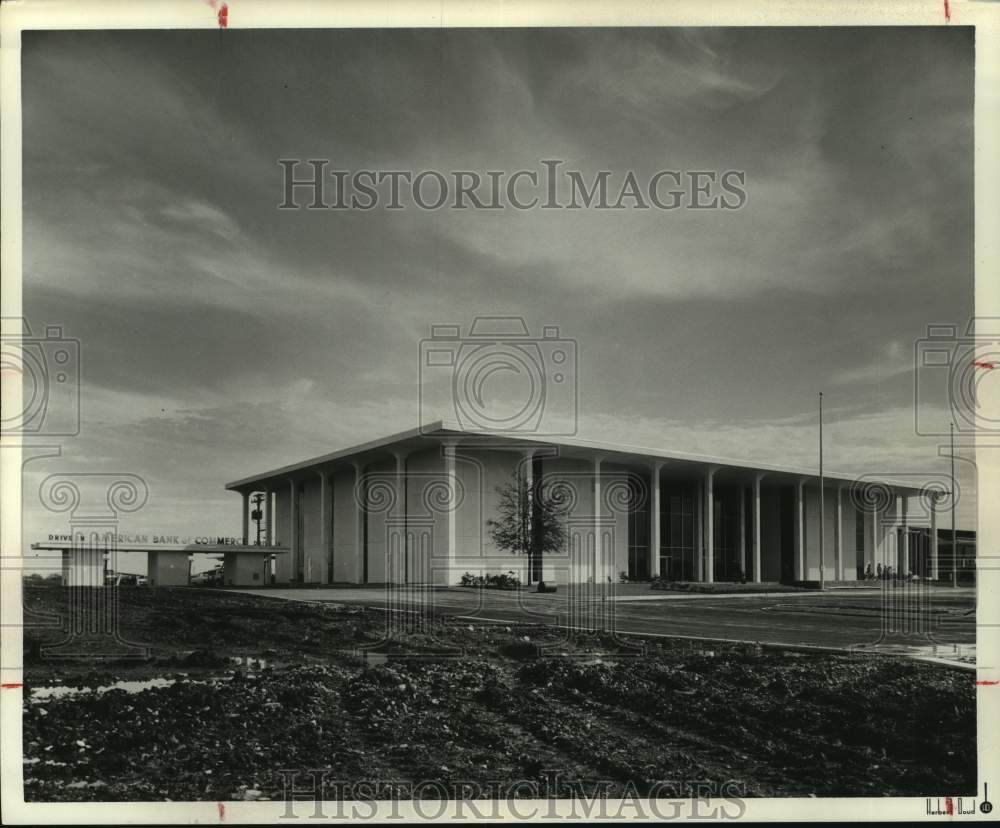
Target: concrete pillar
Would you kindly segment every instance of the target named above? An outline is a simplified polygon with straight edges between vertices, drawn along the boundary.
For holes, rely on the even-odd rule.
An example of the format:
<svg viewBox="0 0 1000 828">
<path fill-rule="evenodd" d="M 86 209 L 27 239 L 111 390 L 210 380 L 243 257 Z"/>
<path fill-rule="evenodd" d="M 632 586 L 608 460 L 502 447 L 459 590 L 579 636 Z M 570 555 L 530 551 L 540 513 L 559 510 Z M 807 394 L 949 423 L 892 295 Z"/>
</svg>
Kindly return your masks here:
<svg viewBox="0 0 1000 828">
<path fill-rule="evenodd" d="M 738 547 L 740 559 L 740 569 L 745 580 L 747 573 L 746 546 L 746 488 L 742 485 L 737 488 L 739 499 L 738 507 L 739 529 L 739 538 Z"/>
<path fill-rule="evenodd" d="M 794 581 L 805 581 L 805 549 L 804 502 L 805 498 L 804 487 L 804 479 L 799 478 L 795 483 L 795 511 L 793 523 L 794 541 Z"/>
<path fill-rule="evenodd" d="M 873 508 L 870 515 L 866 512 L 861 512 L 867 522 L 866 529 L 866 533 L 870 539 L 870 550 L 866 550 L 866 565 L 871 562 L 873 572 L 876 572 L 877 556 L 877 521 L 876 516 L 877 512 L 877 508 Z"/>
<path fill-rule="evenodd" d="M 716 470 L 712 467 L 707 467 L 705 475 L 705 503 L 706 507 L 705 514 L 705 549 L 704 582 L 709 583 L 714 583 L 714 474 Z"/>
<path fill-rule="evenodd" d="M 704 579 L 704 567 L 703 540 L 704 518 L 702 485 L 700 481 L 694 488 L 694 513 L 693 528 L 694 532 L 693 545 L 694 573 L 695 580 L 701 583 Z"/>
<path fill-rule="evenodd" d="M 938 556 L 939 550 L 937 526 L 937 502 L 938 498 L 936 493 L 932 493 L 930 500 L 930 575 L 931 581 L 936 581 L 939 577 L 939 573 Z"/>
<path fill-rule="evenodd" d="M 73 555 L 71 551 L 63 549 L 61 553 L 61 572 L 62 586 L 67 587 L 71 585 Z M 147 556 L 147 576 L 151 570 L 150 555 L 156 553 L 150 553 Z"/>
<path fill-rule="evenodd" d="M 96 547 L 91 542 L 63 552 L 62 567 L 64 586 L 79 587 L 103 587 L 105 583 L 105 572 L 106 564 L 103 553 L 103 547 Z"/>
<path fill-rule="evenodd" d="M 387 581 L 406 585 L 410 579 L 409 567 L 410 559 L 409 541 L 406 523 L 407 506 L 406 459 L 408 452 L 398 450 L 393 452 L 396 461 L 395 470 L 395 482 L 396 498 L 395 519 L 400 530 L 402 541 L 396 551 L 396 560 L 392 560 L 392 549 L 388 547 L 386 551 L 389 558 L 387 572 Z"/>
<path fill-rule="evenodd" d="M 593 532 L 596 569 L 595 576 L 604 587 L 608 581 L 608 566 L 603 551 L 600 516 L 601 512 L 601 483 L 600 472 L 602 460 L 602 456 L 596 456 L 593 462 L 593 511 L 594 521 Z"/>
<path fill-rule="evenodd" d="M 321 583 L 327 584 L 331 582 L 331 564 L 330 557 L 332 553 L 331 533 L 332 525 L 332 506 L 329 481 L 329 472 L 325 470 L 317 471 L 320 481 L 320 506 L 319 510 L 320 520 L 320 541 L 322 568 L 319 579 Z"/>
<path fill-rule="evenodd" d="M 649 506 L 650 512 L 649 561 L 649 577 L 656 578 L 660 576 L 661 518 L 661 493 L 660 474 L 663 464 L 662 462 L 653 462 L 651 469 L 650 494 Z"/>
<path fill-rule="evenodd" d="M 446 478 L 448 490 L 446 563 L 443 581 L 444 585 L 450 585 L 453 579 L 457 556 L 457 517 L 456 513 L 457 499 L 457 476 L 455 451 L 456 447 L 456 441 L 448 441 L 443 444 Z"/>
<path fill-rule="evenodd" d="M 249 529 L 249 505 L 250 491 L 240 491 L 242 507 L 241 532 L 242 544 L 248 545 Z"/>
<path fill-rule="evenodd" d="M 274 543 L 273 520 L 273 492 L 269 489 L 265 489 L 265 520 L 266 524 L 265 539 L 266 545 L 270 546 Z"/>
<path fill-rule="evenodd" d="M 834 581 L 844 580 L 843 571 L 843 522 L 842 499 L 842 486 L 837 485 L 836 490 L 835 519 L 835 551 L 835 564 Z"/>
<path fill-rule="evenodd" d="M 880 533 L 879 508 L 876 501 L 872 511 L 872 555 L 873 569 L 877 572 L 877 564 L 884 563 L 881 559 L 880 552 L 880 540 L 879 535 Z"/>
<path fill-rule="evenodd" d="M 188 586 L 190 567 L 187 551 L 160 550 L 149 554 L 148 563 L 148 576 L 155 586 Z M 227 576 L 227 583 L 233 583 L 230 572 Z"/>
<path fill-rule="evenodd" d="M 900 539 L 898 551 L 898 571 L 900 576 L 904 577 L 909 574 L 909 537 L 908 514 L 908 497 L 905 495 L 897 495 L 897 511 L 898 521 L 900 528 Z"/>
<path fill-rule="evenodd" d="M 299 581 L 300 541 L 298 527 L 298 494 L 296 480 L 288 479 L 290 489 L 289 510 L 289 528 L 290 581 Z"/>
<path fill-rule="evenodd" d="M 892 531 L 895 542 L 895 555 L 889 562 L 893 567 L 897 576 L 902 574 L 901 566 L 902 544 L 901 528 L 902 526 L 902 516 L 901 499 L 898 494 L 893 497 L 892 506 L 893 510 L 892 525 Z M 887 554 L 891 555 L 893 551 L 891 545 L 887 551 Z"/>
<path fill-rule="evenodd" d="M 367 583 L 366 561 L 367 551 L 365 547 L 366 494 L 363 485 L 365 464 L 354 460 L 355 482 L 354 492 L 355 506 L 355 529 L 356 533 L 355 544 L 356 555 L 355 560 L 355 583 Z"/>
<path fill-rule="evenodd" d="M 762 583 L 761 536 L 761 482 L 764 474 L 755 474 L 753 489 L 753 582 Z"/>
</svg>

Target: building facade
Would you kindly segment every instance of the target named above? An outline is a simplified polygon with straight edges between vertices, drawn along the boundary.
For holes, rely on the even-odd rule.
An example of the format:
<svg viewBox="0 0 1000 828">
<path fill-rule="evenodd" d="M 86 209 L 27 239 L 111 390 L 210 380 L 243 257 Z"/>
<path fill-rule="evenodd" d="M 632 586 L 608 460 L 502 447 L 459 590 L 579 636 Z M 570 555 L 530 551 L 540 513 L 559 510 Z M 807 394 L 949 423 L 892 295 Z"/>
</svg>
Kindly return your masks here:
<svg viewBox="0 0 1000 828">
<path fill-rule="evenodd" d="M 573 440 L 466 431 L 453 424 L 441 422 L 228 483 L 227 488 L 241 495 L 243 539 L 248 539 L 252 497 L 263 493 L 265 544 L 283 549 L 274 556 L 273 582 L 292 584 L 457 584 L 465 572 L 480 575 L 513 571 L 523 582 L 592 583 L 658 577 L 676 581 L 829 582 L 861 580 L 867 568 L 890 567 L 898 574 L 938 578 L 936 493 L 857 476 L 826 474 L 822 482 L 813 470 L 748 465 L 724 459 Z M 567 547 L 531 567 L 526 557 L 499 549 L 492 543 L 488 522 L 497 517 L 498 488 L 517 474 L 566 506 Z M 243 566 L 240 551 L 226 555 L 226 585 L 249 585 L 245 576 L 258 562 Z M 914 555 L 913 539 L 922 526 L 927 528 L 927 551 Z"/>
</svg>

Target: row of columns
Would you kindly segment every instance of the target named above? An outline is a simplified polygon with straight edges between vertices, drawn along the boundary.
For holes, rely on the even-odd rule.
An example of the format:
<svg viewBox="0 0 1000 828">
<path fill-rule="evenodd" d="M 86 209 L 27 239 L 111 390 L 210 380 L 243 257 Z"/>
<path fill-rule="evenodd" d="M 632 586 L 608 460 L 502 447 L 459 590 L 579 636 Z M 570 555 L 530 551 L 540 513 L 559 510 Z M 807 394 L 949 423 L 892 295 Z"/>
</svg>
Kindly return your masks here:
<svg viewBox="0 0 1000 828">
<path fill-rule="evenodd" d="M 872 564 L 892 565 L 900 575 L 909 574 L 910 532 L 908 513 L 908 497 L 897 494 L 894 504 L 894 519 L 891 524 L 897 531 L 896 561 L 890 560 L 892 550 L 886 550 L 886 539 L 888 533 L 882 531 L 880 516 L 882 510 L 874 509 L 871 525 Z M 939 495 L 930 497 L 928 501 L 930 515 L 928 576 L 932 580 L 936 580 L 940 577 L 939 558 L 939 544 L 937 520 L 937 505 Z"/>
<path fill-rule="evenodd" d="M 714 583 L 714 478 L 717 468 L 709 466 L 706 470 L 703 484 L 695 488 L 694 504 L 695 515 L 693 544 L 694 548 L 695 579 L 700 582 Z M 650 493 L 650 575 L 655 578 L 660 576 L 660 557 L 662 520 L 661 513 L 662 506 L 660 473 L 665 464 L 662 460 L 651 464 Z M 758 584 L 762 581 L 760 514 L 761 489 L 760 485 L 764 474 L 756 474 L 752 486 L 753 517 L 752 522 L 752 546 L 751 579 Z M 746 560 L 746 508 L 745 491 L 741 486 L 739 504 L 739 550 L 741 562 Z"/>
<path fill-rule="evenodd" d="M 695 579 L 709 584 L 714 581 L 714 512 L 716 467 L 709 466 L 695 492 L 694 549 Z M 665 462 L 654 461 L 650 470 L 650 576 L 660 577 L 661 519 L 661 472 Z M 794 580 L 806 580 L 805 541 L 805 477 L 796 480 L 793 523 Z M 756 473 L 751 484 L 751 581 L 762 582 L 761 483 L 766 473 Z M 321 546 L 327 556 L 331 553 L 332 537 L 330 470 L 318 470 L 321 484 L 320 500 Z M 909 558 L 909 539 L 906 496 L 896 495 L 896 524 L 903 527 L 895 569 L 901 574 L 907 574 Z M 835 580 L 843 576 L 843 486 L 836 486 L 835 490 L 834 551 Z M 297 577 L 301 546 L 298 529 L 298 479 L 290 477 L 290 535 L 293 575 Z M 365 580 L 364 506 L 356 501 L 356 581 Z M 405 532 L 406 452 L 398 451 L 394 453 L 396 483 L 400 496 L 397 500 L 397 519 L 402 519 Z M 447 482 L 452 504 L 456 489 L 456 442 L 448 440 L 442 447 Z M 934 580 L 938 577 L 938 545 L 935 503 L 931 500 L 930 575 Z M 741 561 L 746 561 L 746 489 L 741 486 L 739 504 L 739 549 Z M 593 462 L 593 498 L 595 516 L 600 514 L 602 457 L 598 455 Z M 448 509 L 447 550 L 449 565 L 455 561 L 457 540 L 453 509 Z M 881 553 L 879 513 L 876 509 L 871 520 L 873 565 Z M 273 543 L 272 489 L 266 488 L 266 544 Z M 248 543 L 250 490 L 242 492 L 242 537 Z M 530 493 L 534 449 L 523 453 Z M 354 460 L 355 482 L 360 485 L 367 464 Z M 600 527 L 595 524 L 595 543 L 600 544 Z"/>
<path fill-rule="evenodd" d="M 333 539 L 331 469 L 314 470 L 320 481 L 319 513 L 320 527 L 320 544 L 327 562 L 332 549 Z M 299 528 L 299 485 L 302 481 L 302 477 L 290 477 L 285 479 L 289 487 L 289 534 L 287 546 L 290 551 L 292 578 L 298 580 L 298 568 L 303 552 Z M 406 458 L 410 452 L 394 450 L 395 465 L 394 474 L 397 493 L 395 512 L 389 516 L 397 520 L 404 539 L 403 554 L 407 556 L 410 550 L 407 528 L 406 487 Z M 242 508 L 241 537 L 244 544 L 249 544 L 249 514 L 250 498 L 254 491 L 263 491 L 265 495 L 265 543 L 269 546 L 274 543 L 274 514 L 272 496 L 277 492 L 272 486 L 241 491 Z M 359 582 L 367 581 L 365 526 L 367 511 L 361 498 L 355 497 L 355 535 L 353 539 L 356 552 L 355 567 L 355 580 Z M 442 445 L 445 467 L 445 477 L 449 490 L 449 503 L 454 504 L 456 488 L 456 441 L 447 441 Z M 456 523 L 452 508 L 447 509 L 447 566 L 454 562 L 456 555 Z M 353 461 L 355 488 L 357 494 L 369 462 Z"/>
<path fill-rule="evenodd" d="M 696 580 L 708 583 L 714 582 L 714 483 L 716 467 L 706 468 L 703 484 L 698 486 L 695 493 L 695 523 L 694 527 L 695 573 Z M 661 485 L 660 474 L 665 462 L 657 461 L 651 464 L 650 491 L 650 576 L 660 577 L 661 519 Z M 793 528 L 794 568 L 794 580 L 806 580 L 805 541 L 805 477 L 796 480 Z M 761 483 L 766 474 L 757 472 L 752 481 L 751 556 L 751 580 L 756 583 L 762 582 L 761 541 Z M 909 566 L 909 534 L 907 522 L 907 497 L 896 495 L 896 525 L 903 527 L 895 569 L 905 575 Z M 834 528 L 834 569 L 837 581 L 843 576 L 843 486 L 839 485 L 834 488 L 836 494 Z M 935 501 L 931 500 L 930 559 L 930 578 L 938 579 L 938 543 Z M 739 516 L 739 552 L 741 561 L 746 561 L 746 505 L 745 490 L 741 485 L 738 510 Z M 879 538 L 878 515 L 877 510 L 873 514 L 872 558 L 877 559 L 881 546 Z M 595 480 L 599 472 L 599 462 L 595 462 Z"/>
</svg>

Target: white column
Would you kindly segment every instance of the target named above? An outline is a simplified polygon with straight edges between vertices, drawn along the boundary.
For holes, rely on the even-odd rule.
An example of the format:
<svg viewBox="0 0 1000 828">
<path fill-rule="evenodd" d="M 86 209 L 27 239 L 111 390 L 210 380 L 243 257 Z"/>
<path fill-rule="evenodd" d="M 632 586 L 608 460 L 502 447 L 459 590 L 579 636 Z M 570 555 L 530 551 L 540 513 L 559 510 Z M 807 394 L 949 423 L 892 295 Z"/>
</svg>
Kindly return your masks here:
<svg viewBox="0 0 1000 828">
<path fill-rule="evenodd" d="M 290 580 L 296 582 L 299 578 L 299 552 L 300 541 L 298 529 L 297 508 L 298 495 L 296 481 L 289 478 L 290 494 L 289 507 L 290 513 L 289 517 L 290 521 L 289 543 L 290 551 Z"/>
<path fill-rule="evenodd" d="M 705 487 L 706 491 L 705 498 L 705 549 L 704 582 L 709 583 L 714 583 L 714 474 L 716 470 L 712 467 L 708 467 L 705 474 Z"/>
<path fill-rule="evenodd" d="M 891 563 L 896 572 L 897 576 L 905 575 L 905 566 L 903 563 L 903 538 L 906 531 L 904 514 L 905 510 L 902 496 L 897 494 L 895 498 L 896 510 L 896 518 L 892 528 L 896 541 L 896 559 Z"/>
<path fill-rule="evenodd" d="M 250 495 L 249 491 L 240 492 L 242 508 L 241 529 L 241 540 L 243 545 L 248 545 L 249 529 L 249 501 Z"/>
<path fill-rule="evenodd" d="M 930 499 L 930 577 L 932 581 L 936 581 L 939 576 L 938 553 L 939 552 L 937 526 L 937 493 L 932 493 Z"/>
<path fill-rule="evenodd" d="M 818 516 L 819 563 L 819 582 L 821 590 L 826 588 L 826 568 L 827 562 L 825 540 L 826 536 L 825 527 L 825 491 L 826 493 L 825 480 L 821 480 L 818 490 L 819 505 Z"/>
<path fill-rule="evenodd" d="M 844 580 L 843 555 L 843 531 L 842 486 L 838 485 L 836 489 L 835 527 L 835 567 L 834 580 Z"/>
<path fill-rule="evenodd" d="M 805 581 L 805 550 L 804 527 L 804 480 L 800 478 L 796 481 L 795 490 L 794 540 L 794 581 Z"/>
<path fill-rule="evenodd" d="M 274 543 L 273 520 L 273 494 L 270 489 L 265 489 L 265 521 L 266 525 L 265 538 L 266 545 L 270 546 Z"/>
<path fill-rule="evenodd" d="M 320 507 L 319 511 L 320 521 L 320 538 L 322 570 L 319 579 L 322 584 L 330 583 L 330 574 L 329 557 L 331 553 L 331 511 L 329 477 L 328 470 L 317 471 L 320 478 Z"/>
<path fill-rule="evenodd" d="M 649 539 L 650 577 L 655 578 L 660 577 L 661 515 L 661 494 L 660 473 L 663 462 L 653 462 L 651 469 L 651 478 L 649 506 L 650 510 L 650 534 Z"/>
<path fill-rule="evenodd" d="M 908 514 L 910 501 L 910 498 L 905 495 L 901 495 L 899 499 L 902 505 L 900 512 L 901 522 L 899 545 L 899 572 L 900 576 L 904 577 L 910 574 L 910 523 Z"/>
<path fill-rule="evenodd" d="M 884 562 L 881 558 L 880 545 L 880 517 L 879 519 L 880 510 L 876 501 L 872 511 L 872 555 L 873 569 L 877 570 L 877 564 L 882 563 L 884 568 Z"/>
<path fill-rule="evenodd" d="M 457 527 L 456 523 L 457 485 L 456 462 L 455 451 L 456 441 L 446 441 L 443 446 L 448 494 L 447 525 L 447 548 L 446 571 L 444 575 L 444 585 L 451 585 L 455 569 L 457 554 Z"/>
<path fill-rule="evenodd" d="M 761 482 L 764 475 L 759 473 L 755 475 L 753 487 L 753 570 L 753 582 L 762 583 L 761 532 Z"/>
<path fill-rule="evenodd" d="M 704 525 L 703 498 L 703 486 L 700 480 L 694 487 L 694 513 L 693 528 L 694 532 L 693 545 L 694 572 L 695 580 L 699 582 L 704 581 L 704 562 L 702 538 Z"/>
<path fill-rule="evenodd" d="M 739 520 L 739 541 L 738 545 L 740 560 L 740 569 L 745 580 L 747 576 L 746 545 L 746 488 L 741 485 L 736 488 L 739 494 L 738 512 Z"/>
<path fill-rule="evenodd" d="M 834 506 L 833 535 L 833 580 L 841 582 L 844 578 L 844 508 L 842 495 L 843 486 L 837 486 L 837 499 Z"/>
<path fill-rule="evenodd" d="M 596 567 L 595 577 L 599 579 L 602 586 L 602 595 L 606 589 L 608 581 L 608 562 L 603 553 L 603 547 L 601 535 L 601 486 L 600 471 L 602 460 L 602 456 L 595 456 L 593 463 L 593 513 L 594 523 L 593 527 L 595 559 Z"/>
<path fill-rule="evenodd" d="M 395 462 L 396 519 L 400 526 L 402 533 L 402 542 L 398 548 L 398 556 L 397 560 L 391 560 L 392 549 L 387 546 L 387 555 L 393 577 L 386 577 L 389 581 L 401 584 L 409 583 L 409 542 L 406 523 L 406 499 L 407 495 L 406 476 L 406 459 L 408 452 L 402 451 L 394 451 Z M 387 544 L 390 542 L 387 536 Z"/>
<path fill-rule="evenodd" d="M 364 472 L 365 464 L 354 460 L 355 482 L 354 492 L 355 506 L 355 530 L 356 538 L 355 583 L 367 583 L 365 568 L 365 563 L 367 551 L 365 547 L 366 494 L 363 489 Z"/>
</svg>

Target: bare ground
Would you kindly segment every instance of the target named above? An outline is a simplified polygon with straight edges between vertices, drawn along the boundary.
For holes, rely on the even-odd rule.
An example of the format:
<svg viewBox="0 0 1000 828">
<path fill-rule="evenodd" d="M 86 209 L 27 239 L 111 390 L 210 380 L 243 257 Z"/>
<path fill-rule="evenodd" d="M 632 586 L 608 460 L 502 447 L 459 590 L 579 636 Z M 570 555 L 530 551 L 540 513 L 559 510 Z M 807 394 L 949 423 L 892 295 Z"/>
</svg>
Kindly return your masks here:
<svg viewBox="0 0 1000 828">
<path fill-rule="evenodd" d="M 434 797 L 462 782 L 466 796 L 495 796 L 516 782 L 534 783 L 553 794 L 655 795 L 658 783 L 734 792 L 744 796 L 949 796 L 975 794 L 975 685 L 970 673 L 893 657 L 792 653 L 756 647 L 593 635 L 568 637 L 551 628 L 529 625 L 482 625 L 441 617 L 388 616 L 380 610 L 281 601 L 257 596 L 192 589 L 118 588 L 117 621 L 120 657 L 141 644 L 145 657 L 96 658 L 86 653 L 109 650 L 106 635 L 66 640 L 68 593 L 59 587 L 26 588 L 24 747 L 25 794 L 28 800 L 221 800 L 252 797 L 283 798 L 288 771 L 324 771 L 328 780 L 371 781 Z M 151 677 L 175 682 L 137 692 L 91 689 Z M 33 690 L 54 686 L 86 689 L 76 694 L 32 700 Z M 267 666 L 234 663 L 233 656 L 264 658 Z M 74 612 L 91 620 L 100 609 L 96 603 Z"/>
</svg>

